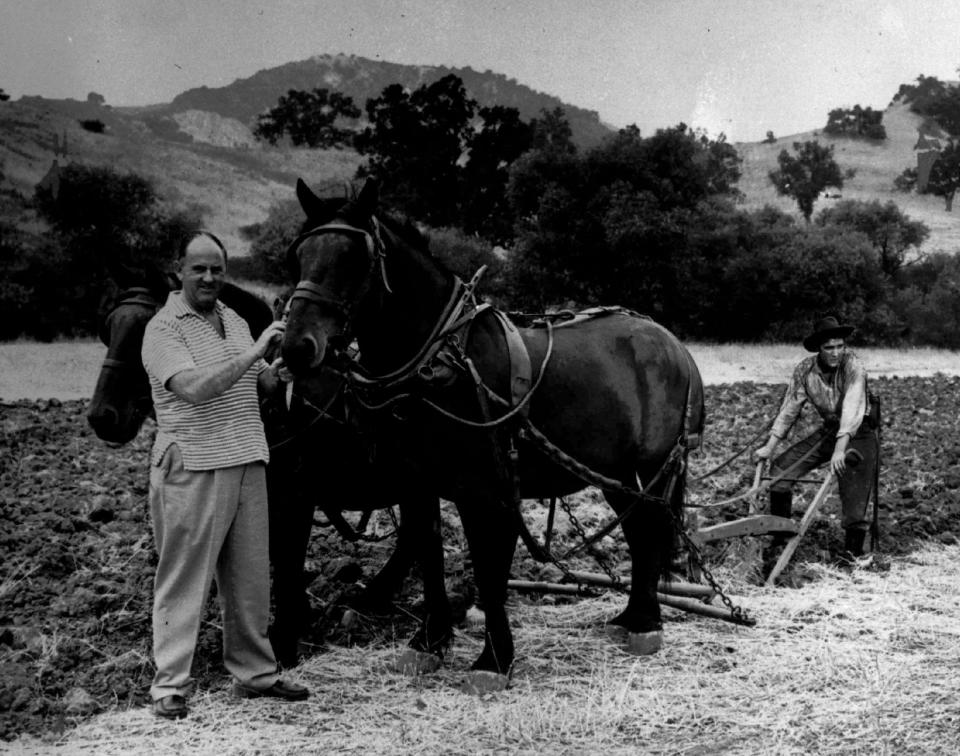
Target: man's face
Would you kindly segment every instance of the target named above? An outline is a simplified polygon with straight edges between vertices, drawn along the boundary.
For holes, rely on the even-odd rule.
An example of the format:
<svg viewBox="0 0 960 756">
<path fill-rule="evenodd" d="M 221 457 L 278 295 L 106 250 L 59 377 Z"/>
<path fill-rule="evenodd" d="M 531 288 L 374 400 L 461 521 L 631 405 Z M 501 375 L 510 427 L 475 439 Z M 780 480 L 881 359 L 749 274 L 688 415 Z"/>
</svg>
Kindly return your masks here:
<svg viewBox="0 0 960 756">
<path fill-rule="evenodd" d="M 225 281 L 225 261 L 223 253 L 213 240 L 201 235 L 190 242 L 185 255 L 180 261 L 179 272 L 181 277 L 184 296 L 192 307 L 198 311 L 205 312 L 213 309 Z"/>
<path fill-rule="evenodd" d="M 839 364 L 845 349 L 845 343 L 843 339 L 836 338 L 824 341 L 821 345 L 819 351 L 820 360 L 823 365 L 831 369 L 836 368 Z"/>
</svg>

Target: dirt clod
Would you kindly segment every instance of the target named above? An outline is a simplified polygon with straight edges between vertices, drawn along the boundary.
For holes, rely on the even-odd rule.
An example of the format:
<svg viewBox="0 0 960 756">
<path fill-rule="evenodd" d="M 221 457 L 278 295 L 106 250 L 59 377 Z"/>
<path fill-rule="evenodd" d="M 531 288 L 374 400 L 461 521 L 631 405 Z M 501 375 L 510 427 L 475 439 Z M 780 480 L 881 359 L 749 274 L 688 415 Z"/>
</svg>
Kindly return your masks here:
<svg viewBox="0 0 960 756">
<path fill-rule="evenodd" d="M 145 706 L 152 676 L 150 610 L 155 559 L 146 504 L 148 450 L 153 437 L 151 425 L 126 447 L 113 448 L 97 440 L 85 425 L 86 401 L 13 401 L 0 406 L 0 612 L 0 739 L 11 740 L 21 733 L 40 738 L 72 726 L 102 705 Z M 880 494 L 881 555 L 874 559 L 875 570 L 889 564 L 889 556 L 910 552 L 921 539 L 955 543 L 960 524 L 955 482 L 960 479 L 960 452 L 955 445 L 960 379 L 940 375 L 929 378 L 873 379 L 870 387 L 883 397 L 884 416 Z M 343 581 L 359 571 L 341 571 L 352 563 L 371 576 L 388 557 L 394 543 L 347 545 L 334 533 L 315 527 L 308 564 L 315 577 L 309 588 L 317 623 L 305 641 L 317 650 L 327 643 L 363 643 L 386 637 L 401 642 L 411 635 L 421 591 L 418 580 L 409 580 L 397 603 L 403 611 L 380 616 L 359 616 L 347 633 L 341 628 Z M 708 418 L 704 448 L 690 459 L 691 480 L 743 448 L 774 414 L 784 387 L 747 383 L 707 387 Z M 828 563 L 843 547 L 835 502 L 826 506 L 798 550 L 783 582 L 815 580 L 816 573 L 803 571 L 802 562 Z M 215 597 L 210 598 L 202 623 L 193 673 L 200 687 L 224 686 L 228 679 L 221 660 L 220 619 Z M 448 587 L 457 594 L 471 593 L 462 537 L 453 508 L 445 508 L 444 519 Z M 740 493 L 749 485 L 752 471 L 741 460 L 711 479 L 690 485 L 690 500 L 715 501 Z M 573 501 L 590 531 L 606 523 L 611 511 L 590 491 Z M 519 579 L 542 580 L 540 567 L 519 546 L 511 575 Z M 628 556 L 619 536 L 600 542 L 609 563 L 620 570 Z M 533 501 L 523 505 L 528 522 L 542 529 L 546 511 Z M 567 521 L 559 516 L 555 539 L 568 539 Z M 712 561 L 727 558 L 722 545 L 708 550 Z M 510 600 L 560 602 L 572 599 L 548 596 Z M 914 408 L 921 396 L 931 414 L 915 415 Z M 571 566 L 598 573 L 598 565 L 589 562 Z M 713 517 L 730 518 L 735 512 L 713 512 Z"/>
</svg>

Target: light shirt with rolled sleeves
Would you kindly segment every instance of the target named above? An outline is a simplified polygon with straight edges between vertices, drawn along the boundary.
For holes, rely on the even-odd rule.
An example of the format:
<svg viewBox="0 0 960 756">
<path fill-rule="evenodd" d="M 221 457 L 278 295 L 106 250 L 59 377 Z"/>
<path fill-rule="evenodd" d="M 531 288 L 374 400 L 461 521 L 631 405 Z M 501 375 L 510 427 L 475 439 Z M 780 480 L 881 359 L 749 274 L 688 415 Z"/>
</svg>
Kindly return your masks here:
<svg viewBox="0 0 960 756">
<path fill-rule="evenodd" d="M 836 370 L 829 372 L 822 371 L 816 354 L 801 361 L 794 371 L 789 386 L 771 430 L 771 434 L 779 438 L 785 437 L 808 400 L 824 420 L 839 417 L 839 426 L 835 436 L 854 435 L 863 421 L 867 408 L 866 369 L 852 351 L 846 351 Z"/>
</svg>

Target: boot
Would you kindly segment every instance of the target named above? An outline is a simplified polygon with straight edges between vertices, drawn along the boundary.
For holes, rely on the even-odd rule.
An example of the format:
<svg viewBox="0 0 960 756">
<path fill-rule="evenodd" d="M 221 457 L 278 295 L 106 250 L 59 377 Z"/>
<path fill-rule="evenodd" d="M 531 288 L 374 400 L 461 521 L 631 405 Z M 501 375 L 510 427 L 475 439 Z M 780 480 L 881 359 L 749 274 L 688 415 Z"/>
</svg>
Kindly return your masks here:
<svg viewBox="0 0 960 756">
<path fill-rule="evenodd" d="M 792 516 L 792 490 L 783 491 L 771 490 L 769 512 L 772 515 L 788 519 Z M 775 534 L 770 545 L 772 550 L 774 549 L 778 550 L 783 547 L 789 538 L 787 534 Z"/>
<path fill-rule="evenodd" d="M 764 576 L 768 575 L 775 565 L 783 548 L 791 536 L 783 533 L 774 533 L 769 542 L 764 548 L 762 554 L 762 572 Z M 770 490 L 770 497 L 769 514 L 785 518 L 790 518 L 792 513 L 792 491 L 784 491 Z"/>
<path fill-rule="evenodd" d="M 792 491 L 788 490 L 786 491 L 772 490 L 769 492 L 770 498 L 770 514 L 786 518 L 790 518 L 792 513 Z"/>
<path fill-rule="evenodd" d="M 844 550 L 855 558 L 863 555 L 863 549 L 866 533 L 866 531 L 859 529 L 847 529 L 845 532 L 845 539 Z"/>
</svg>

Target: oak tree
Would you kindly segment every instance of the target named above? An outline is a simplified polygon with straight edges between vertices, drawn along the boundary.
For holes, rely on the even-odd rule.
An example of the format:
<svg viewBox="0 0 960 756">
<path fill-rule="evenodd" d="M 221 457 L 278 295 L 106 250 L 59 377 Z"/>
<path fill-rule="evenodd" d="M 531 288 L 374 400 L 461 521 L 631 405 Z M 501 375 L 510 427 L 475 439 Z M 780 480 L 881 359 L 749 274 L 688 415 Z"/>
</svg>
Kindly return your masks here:
<svg viewBox="0 0 960 756">
<path fill-rule="evenodd" d="M 816 199 L 827 186 L 842 188 L 843 178 L 841 170 L 833 157 L 833 146 L 824 146 L 814 141 L 793 142 L 794 156 L 782 149 L 778 157 L 779 170 L 771 171 L 768 175 L 778 194 L 791 197 L 796 201 L 805 220 L 810 221 Z"/>
</svg>

